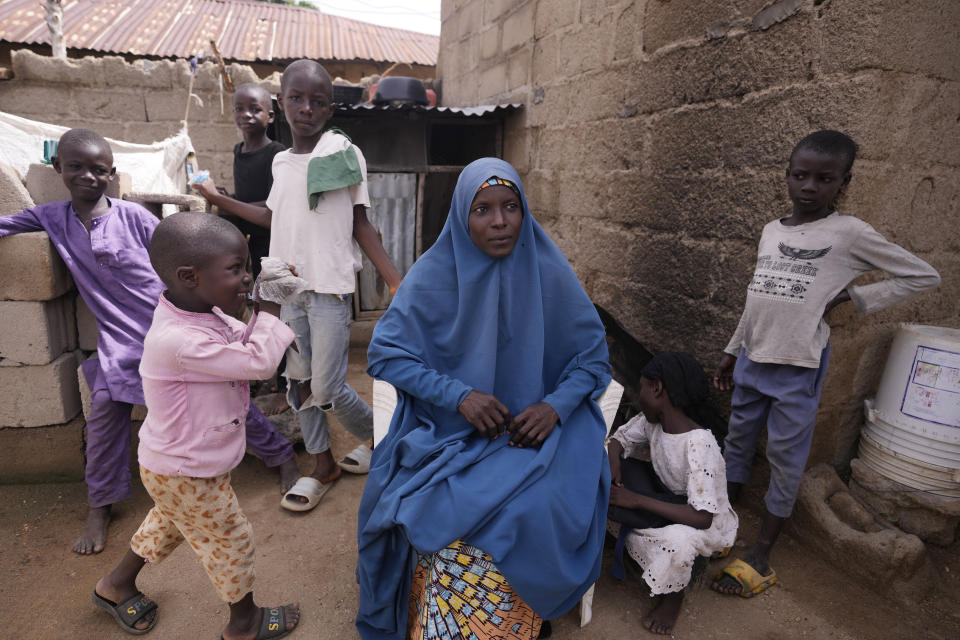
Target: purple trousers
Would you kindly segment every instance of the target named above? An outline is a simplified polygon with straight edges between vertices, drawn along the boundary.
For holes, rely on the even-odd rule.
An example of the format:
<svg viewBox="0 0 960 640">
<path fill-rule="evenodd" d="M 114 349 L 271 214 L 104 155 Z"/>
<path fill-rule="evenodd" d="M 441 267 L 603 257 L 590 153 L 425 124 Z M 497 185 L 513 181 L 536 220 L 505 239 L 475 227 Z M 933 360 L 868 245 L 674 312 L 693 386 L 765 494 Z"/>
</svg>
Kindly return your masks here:
<svg viewBox="0 0 960 640">
<path fill-rule="evenodd" d="M 131 477 L 129 456 L 131 439 L 131 413 L 133 405 L 112 399 L 98 360 L 94 358 L 85 361 L 81 367 L 91 392 L 91 405 L 85 428 L 85 479 L 88 489 L 88 506 L 93 508 L 111 505 L 131 496 Z M 248 447 L 270 467 L 276 467 L 294 456 L 292 444 L 277 432 L 273 425 L 252 401 L 246 419 L 246 437 Z"/>
<path fill-rule="evenodd" d="M 724 453 L 727 482 L 744 483 L 748 481 L 758 439 L 765 425 L 767 429 L 766 455 L 770 468 L 770 482 L 765 497 L 765 505 L 769 514 L 786 519 L 792 512 L 811 447 L 819 401 L 829 359 L 830 343 L 822 351 L 818 369 L 779 364 L 759 363 L 749 360 L 741 347 L 733 373 L 734 389 L 731 401 L 731 412 Z"/>
</svg>

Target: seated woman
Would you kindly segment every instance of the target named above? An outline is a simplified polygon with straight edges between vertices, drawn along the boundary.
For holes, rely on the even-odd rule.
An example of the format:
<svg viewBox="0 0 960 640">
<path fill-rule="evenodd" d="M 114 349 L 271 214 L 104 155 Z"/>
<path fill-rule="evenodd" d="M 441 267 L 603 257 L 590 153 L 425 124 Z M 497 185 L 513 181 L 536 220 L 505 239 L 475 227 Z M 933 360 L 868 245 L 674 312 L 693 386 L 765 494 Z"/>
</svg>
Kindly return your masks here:
<svg viewBox="0 0 960 640">
<path fill-rule="evenodd" d="M 611 381 L 604 330 L 595 310 L 567 261 L 530 214 L 516 171 L 505 161 L 487 158 L 469 164 L 459 178 L 446 224 L 437 241 L 414 265 L 374 332 L 368 354 L 369 374 L 398 388 L 398 404 L 387 435 L 376 447 L 360 508 L 358 537 L 360 600 L 357 627 L 364 640 L 396 639 L 537 638 L 542 622 L 570 609 L 599 575 L 609 489 L 609 468 L 603 446 L 605 426 L 595 399 Z"/>
</svg>

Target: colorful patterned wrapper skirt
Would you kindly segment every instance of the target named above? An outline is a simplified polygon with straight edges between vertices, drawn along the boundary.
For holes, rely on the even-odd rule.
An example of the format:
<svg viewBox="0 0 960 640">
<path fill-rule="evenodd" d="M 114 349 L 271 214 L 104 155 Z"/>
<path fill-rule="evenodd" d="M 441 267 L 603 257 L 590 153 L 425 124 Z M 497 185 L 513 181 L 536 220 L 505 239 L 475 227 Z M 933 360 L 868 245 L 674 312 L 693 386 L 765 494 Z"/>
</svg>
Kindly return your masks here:
<svg viewBox="0 0 960 640">
<path fill-rule="evenodd" d="M 408 625 L 408 637 L 412 640 L 532 640 L 538 636 L 542 621 L 527 604 L 517 596 L 487 554 L 458 540 L 439 552 L 420 557 L 411 585 Z"/>
</svg>

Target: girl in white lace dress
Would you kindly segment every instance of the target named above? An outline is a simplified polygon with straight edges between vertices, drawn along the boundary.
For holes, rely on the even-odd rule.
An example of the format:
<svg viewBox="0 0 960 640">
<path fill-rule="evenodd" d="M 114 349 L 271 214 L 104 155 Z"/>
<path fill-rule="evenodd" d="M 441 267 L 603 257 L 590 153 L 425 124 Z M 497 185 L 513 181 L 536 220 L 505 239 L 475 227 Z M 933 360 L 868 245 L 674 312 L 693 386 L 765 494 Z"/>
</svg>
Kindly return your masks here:
<svg viewBox="0 0 960 640">
<path fill-rule="evenodd" d="M 708 556 L 734 544 L 739 520 L 729 503 L 726 488 L 725 468 L 720 448 L 711 432 L 697 424 L 690 416 L 707 397 L 708 379 L 697 361 L 688 353 L 663 353 L 654 357 L 642 371 L 638 402 L 642 413 L 625 424 L 609 439 L 608 449 L 612 480 L 608 529 L 618 537 L 614 574 L 623 577 L 621 552 L 625 549 L 640 566 L 652 596 L 661 595 L 660 601 L 643 620 L 644 627 L 655 633 L 670 634 L 678 616 L 695 559 L 699 556 Z"/>
</svg>

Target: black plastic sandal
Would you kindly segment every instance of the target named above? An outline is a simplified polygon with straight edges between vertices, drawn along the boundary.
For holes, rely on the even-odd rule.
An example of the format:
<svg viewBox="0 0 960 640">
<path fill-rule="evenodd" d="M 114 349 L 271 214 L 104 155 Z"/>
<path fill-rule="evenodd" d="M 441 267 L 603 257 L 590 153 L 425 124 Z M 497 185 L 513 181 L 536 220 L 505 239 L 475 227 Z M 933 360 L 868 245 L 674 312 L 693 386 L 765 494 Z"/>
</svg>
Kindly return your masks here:
<svg viewBox="0 0 960 640">
<path fill-rule="evenodd" d="M 93 591 L 92 600 L 94 604 L 110 613 L 120 627 L 128 633 L 135 635 L 142 635 L 152 630 L 158 620 L 158 615 L 154 617 L 147 627 L 143 629 L 138 629 L 133 625 L 152 611 L 157 610 L 157 604 L 141 592 L 137 592 L 135 595 L 120 603 L 115 603 Z"/>
<path fill-rule="evenodd" d="M 286 618 L 285 607 L 281 606 L 279 607 L 260 607 L 262 614 L 262 620 L 258 631 L 255 640 L 269 640 L 281 638 L 286 636 L 294 630 L 286 630 Z M 221 634 L 220 640 L 225 640 Z"/>
</svg>

